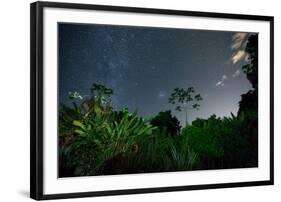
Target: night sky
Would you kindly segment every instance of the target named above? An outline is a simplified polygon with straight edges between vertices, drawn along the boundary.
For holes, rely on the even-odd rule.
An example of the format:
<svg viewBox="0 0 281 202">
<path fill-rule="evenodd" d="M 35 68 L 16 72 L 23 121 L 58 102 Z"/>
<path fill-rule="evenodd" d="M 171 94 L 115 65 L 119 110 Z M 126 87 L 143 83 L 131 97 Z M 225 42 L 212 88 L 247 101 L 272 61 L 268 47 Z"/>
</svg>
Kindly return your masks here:
<svg viewBox="0 0 281 202">
<path fill-rule="evenodd" d="M 237 113 L 241 94 L 245 93 L 252 88 L 241 68 L 247 61 L 247 55 L 244 50 L 249 33 L 179 29 L 124 26 L 76 24 L 59 24 L 59 101 L 69 105 L 68 92 L 76 91 L 86 98 L 90 93 L 90 88 L 93 83 L 98 83 L 114 90 L 113 107 L 117 110 L 126 107 L 131 111 L 138 110 L 138 114 L 146 118 L 156 115 L 160 111 L 172 110 L 179 120 L 184 124 L 184 113 L 174 111 L 174 106 L 168 103 L 168 99 L 174 88 L 187 88 L 191 86 L 203 97 L 199 111 L 193 110 L 188 111 L 189 123 L 197 117 L 206 118 L 213 114 L 221 117 L 230 115 L 230 112 Z"/>
</svg>

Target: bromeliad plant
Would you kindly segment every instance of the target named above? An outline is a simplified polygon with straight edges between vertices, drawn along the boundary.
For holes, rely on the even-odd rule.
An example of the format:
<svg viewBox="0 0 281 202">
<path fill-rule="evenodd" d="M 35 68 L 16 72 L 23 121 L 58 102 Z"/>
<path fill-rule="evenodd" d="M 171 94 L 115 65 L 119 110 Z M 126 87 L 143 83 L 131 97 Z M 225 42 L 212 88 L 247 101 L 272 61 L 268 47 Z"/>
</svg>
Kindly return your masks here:
<svg viewBox="0 0 281 202">
<path fill-rule="evenodd" d="M 197 165 L 197 154 L 193 150 L 191 146 L 187 137 L 181 135 L 175 136 L 168 135 L 165 129 L 154 128 L 151 135 L 147 135 L 143 138 L 139 145 L 139 149 L 138 154 L 135 158 L 139 173 L 140 172 L 162 172 L 171 171 L 190 170 L 194 169 Z"/>
<path fill-rule="evenodd" d="M 60 147 L 61 153 L 66 161 L 72 165 L 75 175 L 96 175 L 104 173 L 104 169 L 109 161 L 112 159 L 123 158 L 138 147 L 138 141 L 146 135 L 150 134 L 153 128 L 148 122 L 138 117 L 136 112 L 130 113 L 125 109 L 119 112 L 114 112 L 111 103 L 111 95 L 113 94 L 113 90 L 109 89 L 102 85 L 94 84 L 91 90 L 92 95 L 91 98 L 83 100 L 81 104 L 77 106 L 76 102 L 73 102 L 73 108 L 68 107 L 63 105 L 60 112 L 61 127 L 61 143 Z M 84 99 L 77 92 L 70 99 Z M 68 140 L 73 139 L 69 142 L 64 140 Z"/>
<path fill-rule="evenodd" d="M 188 137 L 184 136 L 180 136 L 179 139 L 174 140 L 174 139 L 171 140 L 169 146 L 168 155 L 166 155 L 165 160 L 167 163 L 168 166 L 169 164 L 168 170 L 191 170 L 196 166 L 198 159 L 198 154 L 197 153 L 193 151 L 192 146 L 190 145 Z"/>
<path fill-rule="evenodd" d="M 137 152 L 138 142 L 143 136 L 150 133 L 153 128 L 152 126 L 141 119 L 137 117 L 136 113 L 131 114 L 125 113 L 119 122 L 113 121 L 109 118 L 104 120 L 97 125 L 97 116 L 92 116 L 87 122 L 83 123 L 79 121 L 74 121 L 73 124 L 76 127 L 75 132 L 77 134 L 77 138 L 71 146 L 69 156 L 73 165 L 76 169 L 74 174 L 78 175 L 95 175 L 104 173 L 104 169 L 110 160 L 118 158 L 125 158 L 129 153 L 133 151 Z"/>
</svg>

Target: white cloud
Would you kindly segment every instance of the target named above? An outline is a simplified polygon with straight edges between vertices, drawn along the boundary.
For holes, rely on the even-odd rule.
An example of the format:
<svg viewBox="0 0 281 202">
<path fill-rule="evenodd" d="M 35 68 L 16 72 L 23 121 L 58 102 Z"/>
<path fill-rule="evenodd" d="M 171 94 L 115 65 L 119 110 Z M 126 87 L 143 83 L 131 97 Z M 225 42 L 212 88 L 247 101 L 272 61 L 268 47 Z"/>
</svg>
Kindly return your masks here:
<svg viewBox="0 0 281 202">
<path fill-rule="evenodd" d="M 218 81 L 216 84 L 216 86 L 223 86 L 223 81 Z"/>
<path fill-rule="evenodd" d="M 231 47 L 233 50 L 237 50 L 243 48 L 243 50 L 246 46 L 248 35 L 247 33 L 235 33 L 232 38 L 232 42 L 233 42 Z"/>
<path fill-rule="evenodd" d="M 235 52 L 234 52 L 231 57 L 231 60 L 233 64 L 235 64 L 240 61 L 243 60 L 247 61 L 248 56 L 246 52 L 244 51 L 246 50 L 239 50 Z"/>
<path fill-rule="evenodd" d="M 240 70 L 236 70 L 232 75 L 233 78 L 238 77 L 240 74 Z"/>
<path fill-rule="evenodd" d="M 247 62 L 248 55 L 245 51 L 245 50 L 247 43 L 249 35 L 250 34 L 244 33 L 235 33 L 232 38 L 232 43 L 231 48 L 234 52 L 231 57 L 230 59 L 233 64 L 235 64 L 240 61 L 243 60 L 245 60 Z"/>
<path fill-rule="evenodd" d="M 221 80 L 216 83 L 216 86 L 220 86 L 223 87 L 224 86 L 224 82 L 227 78 L 227 76 L 226 75 L 222 75 L 222 76 Z"/>
</svg>

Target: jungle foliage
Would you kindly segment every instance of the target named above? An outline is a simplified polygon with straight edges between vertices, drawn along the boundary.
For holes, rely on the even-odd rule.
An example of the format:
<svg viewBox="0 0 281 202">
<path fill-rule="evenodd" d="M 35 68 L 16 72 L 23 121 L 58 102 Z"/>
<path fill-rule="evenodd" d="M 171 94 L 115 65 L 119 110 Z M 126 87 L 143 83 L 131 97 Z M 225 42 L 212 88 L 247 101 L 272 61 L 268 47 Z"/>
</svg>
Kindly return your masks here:
<svg viewBox="0 0 281 202">
<path fill-rule="evenodd" d="M 256 34 L 249 38 L 246 50 L 249 54 L 249 63 L 242 68 L 254 88 L 241 96 L 238 114 L 221 118 L 213 115 L 206 119 L 198 118 L 191 123 L 181 126 L 179 120 L 169 111 L 160 112 L 150 119 L 144 119 L 135 112 L 131 112 L 125 108 L 121 110 L 113 110 L 112 101 L 113 90 L 102 85 L 94 84 L 90 89 L 91 95 L 88 99 L 76 92 L 69 92 L 69 98 L 72 102 L 72 106 L 61 104 L 59 110 L 59 177 L 117 174 L 141 173 L 148 172 L 162 172 L 205 169 L 220 169 L 258 166 L 258 110 L 257 59 Z M 199 109 L 202 98 L 200 94 L 196 94 L 194 88 L 190 87 L 186 89 L 180 88 L 175 88 L 168 101 L 175 106 L 175 110 L 187 112 L 189 104 L 191 109 Z"/>
</svg>

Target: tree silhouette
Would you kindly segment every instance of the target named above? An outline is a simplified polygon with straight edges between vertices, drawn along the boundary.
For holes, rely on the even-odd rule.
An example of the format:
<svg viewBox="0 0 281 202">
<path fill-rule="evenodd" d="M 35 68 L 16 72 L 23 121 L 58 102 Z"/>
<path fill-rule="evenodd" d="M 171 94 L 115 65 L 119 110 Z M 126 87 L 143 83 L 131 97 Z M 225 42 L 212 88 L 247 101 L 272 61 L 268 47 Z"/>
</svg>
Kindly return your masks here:
<svg viewBox="0 0 281 202">
<path fill-rule="evenodd" d="M 106 102 L 110 102 L 111 100 L 111 96 L 113 95 L 114 91 L 111 89 L 106 87 L 106 86 L 99 84 L 94 83 L 91 88 L 91 90 L 90 88 L 92 94 L 96 101 L 100 104 L 102 104 Z"/>
<path fill-rule="evenodd" d="M 252 85 L 253 88 L 256 89 L 258 88 L 258 35 L 256 34 L 254 35 L 249 36 L 245 51 L 247 52 L 249 56 L 248 57 L 249 63 L 243 66 L 242 68 L 248 79 Z"/>
<path fill-rule="evenodd" d="M 250 149 L 243 158 L 249 161 L 253 163 L 251 164 L 257 165 L 258 159 L 258 34 L 254 34 L 249 36 L 245 51 L 248 53 L 248 59 L 249 63 L 243 66 L 242 68 L 253 88 L 246 93 L 241 95 L 241 99 L 239 103 L 238 117 L 242 118 L 244 119 L 245 129 L 243 139 L 249 141 L 249 145 L 246 147 Z"/>
<path fill-rule="evenodd" d="M 169 103 L 176 105 L 175 108 L 175 110 L 180 112 L 183 111 L 185 112 L 185 119 L 186 125 L 188 125 L 187 118 L 187 112 L 189 108 L 199 110 L 200 106 L 200 104 L 198 104 L 198 102 L 203 100 L 200 94 L 195 94 L 195 91 L 193 87 L 190 87 L 186 89 L 182 88 L 175 88 L 169 99 Z"/>
<path fill-rule="evenodd" d="M 251 35 L 248 39 L 248 40 L 245 51 L 248 53 L 249 57 L 249 63 L 245 65 L 242 67 L 243 71 L 246 75 L 248 80 L 249 80 L 252 85 L 253 89 L 248 91 L 247 93 L 241 95 L 241 100 L 239 103 L 239 108 L 238 115 L 239 115 L 243 112 L 251 110 L 257 112 L 258 110 L 258 36 L 256 33 L 255 35 Z"/>
</svg>

